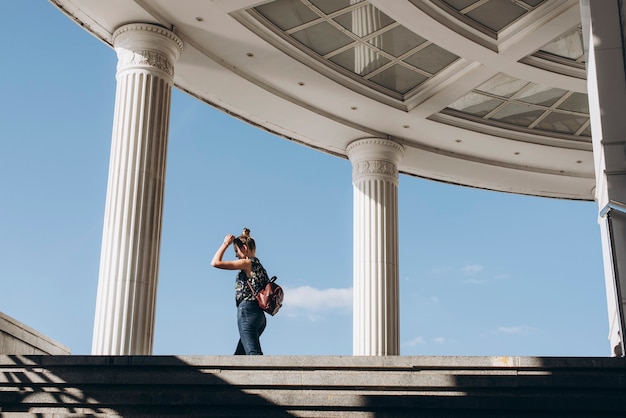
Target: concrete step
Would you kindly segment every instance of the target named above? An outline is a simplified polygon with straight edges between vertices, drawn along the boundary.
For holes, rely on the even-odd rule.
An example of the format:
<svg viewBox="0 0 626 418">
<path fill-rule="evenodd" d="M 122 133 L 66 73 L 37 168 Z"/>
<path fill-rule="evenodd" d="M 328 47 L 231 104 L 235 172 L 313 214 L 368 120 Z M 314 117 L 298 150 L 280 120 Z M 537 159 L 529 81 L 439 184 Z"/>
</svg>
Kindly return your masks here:
<svg viewBox="0 0 626 418">
<path fill-rule="evenodd" d="M 0 417 L 116 416 L 125 417 L 162 417 L 185 416 L 221 417 L 583 417 L 626 417 L 626 359 L 620 358 L 461 357 L 213 356 L 80 356 L 2 355 L 0 359 Z"/>
</svg>

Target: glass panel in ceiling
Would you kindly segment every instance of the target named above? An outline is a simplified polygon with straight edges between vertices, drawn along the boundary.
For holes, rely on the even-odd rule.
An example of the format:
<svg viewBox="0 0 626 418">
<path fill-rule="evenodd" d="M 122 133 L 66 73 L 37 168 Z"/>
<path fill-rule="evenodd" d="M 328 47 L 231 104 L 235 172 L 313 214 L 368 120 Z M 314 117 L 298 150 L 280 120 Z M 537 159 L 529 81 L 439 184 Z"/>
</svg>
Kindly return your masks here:
<svg viewBox="0 0 626 418">
<path fill-rule="evenodd" d="M 451 64 L 459 58 L 455 55 L 433 44 L 431 44 L 403 60 L 404 61 L 430 74 L 436 74 Z"/>
<path fill-rule="evenodd" d="M 520 0 L 524 3 L 532 7 L 535 7 L 541 4 L 544 0 Z"/>
<path fill-rule="evenodd" d="M 499 73 L 486 82 L 479 86 L 476 90 L 481 91 L 505 98 L 511 97 L 527 85 L 528 81 L 521 80 Z"/>
<path fill-rule="evenodd" d="M 525 14 L 528 10 L 522 7 L 515 2 L 506 0 L 491 0 L 466 13 L 466 16 L 478 22 L 494 32 L 498 32 Z"/>
<path fill-rule="evenodd" d="M 578 61 L 582 59 L 584 55 L 584 46 L 581 28 L 579 27 L 554 40 L 543 47 L 539 50 L 547 53 L 571 60 Z"/>
<path fill-rule="evenodd" d="M 440 7 L 444 4 L 455 10 L 460 16 L 455 16 L 459 18 L 465 17 L 472 20 L 481 26 L 493 32 L 497 33 L 539 6 L 548 0 L 430 0 L 435 4 L 439 3 Z M 410 0 L 416 7 L 421 7 L 424 0 Z M 443 7 L 442 8 L 450 13 L 450 9 Z"/>
<path fill-rule="evenodd" d="M 449 108 L 473 115 L 479 117 L 483 117 L 485 116 L 504 103 L 504 101 L 480 94 L 472 92 L 470 92 L 459 99 L 449 106 Z"/>
<path fill-rule="evenodd" d="M 485 124 L 490 124 L 492 120 L 537 131 L 548 131 L 554 133 L 589 138 L 591 134 L 589 127 L 585 125 L 589 120 L 589 110 L 587 94 L 582 93 L 570 92 L 560 89 L 539 85 L 511 77 L 504 74 L 498 74 L 489 80 L 448 106 L 446 110 L 452 110 L 472 116 Z M 458 115 L 444 110 L 444 113 Z"/>
<path fill-rule="evenodd" d="M 557 107 L 560 109 L 576 112 L 588 114 L 589 112 L 589 106 L 588 95 L 581 93 L 573 93 Z"/>
<path fill-rule="evenodd" d="M 562 132 L 563 133 L 572 134 L 576 133 L 589 118 L 587 117 L 557 112 L 552 112 L 548 115 L 537 124 L 536 128 L 548 131 Z"/>
<path fill-rule="evenodd" d="M 360 37 L 364 37 L 373 33 L 393 23 L 393 20 L 379 10 L 368 4 L 367 6 L 352 10 L 333 19 L 346 29 Z"/>
<path fill-rule="evenodd" d="M 502 122 L 509 123 L 514 125 L 527 127 L 532 124 L 535 120 L 545 112 L 545 110 L 536 108 L 531 106 L 519 103 L 509 103 L 497 111 L 491 118 Z"/>
<path fill-rule="evenodd" d="M 277 0 L 272 2 L 264 4 L 255 8 L 259 13 L 283 30 L 288 30 L 300 25 L 307 23 L 319 18 L 319 16 L 309 8 L 304 5 L 300 0 Z"/>
<path fill-rule="evenodd" d="M 399 64 L 396 64 L 391 67 L 377 74 L 369 79 L 373 82 L 391 90 L 404 94 L 427 80 L 427 77 L 421 74 L 415 72 Z"/>
<path fill-rule="evenodd" d="M 444 2 L 452 7 L 458 11 L 460 11 L 466 8 L 475 3 L 476 3 L 476 0 L 444 0 Z M 422 1 L 420 0 L 411 0 L 411 2 L 415 4 L 418 1 Z"/>
<path fill-rule="evenodd" d="M 348 7 L 355 4 L 362 2 L 362 0 L 309 0 L 314 6 L 318 8 L 327 15 Z"/>
<path fill-rule="evenodd" d="M 274 30 L 280 30 L 285 37 L 292 39 L 296 45 L 316 54 L 319 60 L 329 65 L 331 61 L 353 74 L 361 76 L 360 81 L 369 87 L 373 87 L 370 81 L 391 90 L 387 94 L 397 97 L 405 94 L 456 61 L 458 57 L 438 47 L 400 25 L 368 2 L 363 0 L 274 0 L 253 9 L 268 20 L 261 20 L 265 25 L 275 24 Z"/>
<path fill-rule="evenodd" d="M 368 42 L 374 46 L 395 57 L 402 55 L 414 48 L 415 48 L 427 41 L 420 36 L 410 31 L 403 26 L 395 26 L 395 27 L 369 39 Z"/>
<path fill-rule="evenodd" d="M 329 60 L 354 73 L 364 76 L 390 62 L 390 60 L 377 53 L 376 51 L 363 44 L 357 44 L 357 45 L 339 54 L 330 57 Z"/>
<path fill-rule="evenodd" d="M 562 89 L 543 86 L 532 83 L 520 92 L 516 99 L 528 103 L 549 107 L 553 105 L 567 93 L 567 91 Z"/>
<path fill-rule="evenodd" d="M 324 22 L 311 26 L 305 28 L 292 34 L 293 38 L 322 56 L 334 51 L 351 43 L 352 39 L 338 30 L 328 22 L 324 21 Z"/>
<path fill-rule="evenodd" d="M 591 125 L 588 125 L 587 127 L 583 129 L 584 130 L 580 133 L 580 137 L 581 136 L 591 137 Z"/>
</svg>

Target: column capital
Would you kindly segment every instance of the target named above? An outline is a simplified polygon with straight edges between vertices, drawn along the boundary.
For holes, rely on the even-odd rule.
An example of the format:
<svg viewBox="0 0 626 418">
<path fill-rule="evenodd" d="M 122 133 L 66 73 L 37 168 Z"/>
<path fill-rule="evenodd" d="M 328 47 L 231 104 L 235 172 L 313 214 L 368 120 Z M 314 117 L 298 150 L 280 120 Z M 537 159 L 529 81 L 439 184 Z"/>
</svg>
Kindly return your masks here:
<svg viewBox="0 0 626 418">
<path fill-rule="evenodd" d="M 398 165 L 404 153 L 404 147 L 393 141 L 376 137 L 356 140 L 348 145 L 346 150 L 348 157 L 352 163 L 353 169 L 353 180 L 366 176 L 379 176 L 386 177 L 395 182 L 398 177 Z"/>
<path fill-rule="evenodd" d="M 118 56 L 118 72 L 129 68 L 142 68 L 159 70 L 167 74 L 172 79 L 174 75 L 174 64 L 183 52 L 183 42 L 176 34 L 160 26 L 147 23 L 132 23 L 120 27 L 112 34 L 113 44 Z"/>
<path fill-rule="evenodd" d="M 383 160 L 398 164 L 404 153 L 404 147 L 401 145 L 391 140 L 375 137 L 356 140 L 352 142 L 347 146 L 346 150 L 349 160 L 357 162 L 367 160 Z"/>
</svg>

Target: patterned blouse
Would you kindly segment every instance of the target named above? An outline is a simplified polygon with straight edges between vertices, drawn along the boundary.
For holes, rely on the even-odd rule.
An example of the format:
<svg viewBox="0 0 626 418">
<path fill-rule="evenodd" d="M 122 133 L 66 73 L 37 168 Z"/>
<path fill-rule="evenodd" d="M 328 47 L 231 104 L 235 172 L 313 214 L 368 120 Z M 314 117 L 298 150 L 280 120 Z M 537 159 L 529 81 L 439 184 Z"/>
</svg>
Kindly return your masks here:
<svg viewBox="0 0 626 418">
<path fill-rule="evenodd" d="M 242 300 L 254 301 L 256 300 L 255 296 L 250 289 L 247 283 L 248 280 L 256 293 L 263 288 L 269 281 L 268 274 L 260 262 L 257 257 L 251 257 L 250 259 L 252 263 L 251 276 L 246 281 L 246 275 L 244 271 L 239 271 L 236 278 L 235 287 L 236 305 L 238 306 Z"/>
</svg>

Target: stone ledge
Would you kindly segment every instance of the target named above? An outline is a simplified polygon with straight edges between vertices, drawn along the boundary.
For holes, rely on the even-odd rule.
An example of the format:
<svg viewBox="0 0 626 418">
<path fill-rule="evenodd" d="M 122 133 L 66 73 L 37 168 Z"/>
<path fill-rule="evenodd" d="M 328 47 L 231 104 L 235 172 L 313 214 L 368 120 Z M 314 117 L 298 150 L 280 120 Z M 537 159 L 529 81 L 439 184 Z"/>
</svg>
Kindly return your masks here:
<svg viewBox="0 0 626 418">
<path fill-rule="evenodd" d="M 34 329 L 5 314 L 0 311 L 0 354 L 49 355 L 67 355 L 71 354 L 71 350 L 67 347 L 42 334 Z"/>
<path fill-rule="evenodd" d="M 344 367 L 354 369 L 388 369 L 392 368 L 419 370 L 432 368 L 441 369 L 463 368 L 467 369 L 512 368 L 522 369 L 551 368 L 598 368 L 611 367 L 626 368 L 626 357 L 544 357 L 522 356 L 322 356 L 270 356 L 193 355 L 56 355 L 52 357 L 42 356 L 30 356 L 20 357 L 26 364 L 35 365 L 55 364 L 60 365 L 134 365 L 167 366 L 185 364 L 191 366 L 247 367 L 277 369 L 286 368 L 333 369 Z M 0 365 L 6 365 L 13 357 L 0 355 Z"/>
</svg>

